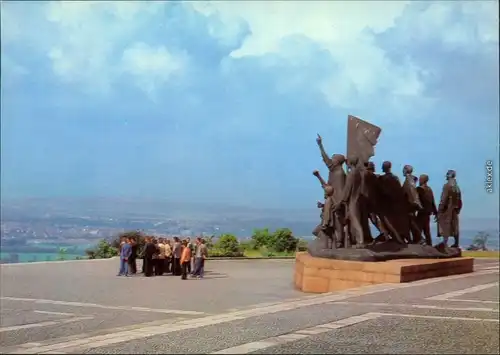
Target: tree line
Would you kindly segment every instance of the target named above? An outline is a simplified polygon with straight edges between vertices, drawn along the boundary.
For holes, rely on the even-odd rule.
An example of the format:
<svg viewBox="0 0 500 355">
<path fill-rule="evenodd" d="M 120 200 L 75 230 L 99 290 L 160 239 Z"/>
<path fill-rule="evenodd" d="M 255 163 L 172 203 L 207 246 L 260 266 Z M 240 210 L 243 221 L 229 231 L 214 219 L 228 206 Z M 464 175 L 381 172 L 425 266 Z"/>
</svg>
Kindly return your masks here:
<svg viewBox="0 0 500 355">
<path fill-rule="evenodd" d="M 261 256 L 266 257 L 294 255 L 295 251 L 303 251 L 307 250 L 307 241 L 294 237 L 292 232 L 289 228 L 278 229 L 273 232 L 266 228 L 262 229 L 255 229 L 250 239 L 240 241 L 237 237 L 231 234 L 223 234 L 219 236 L 213 236 L 205 237 L 206 244 L 209 249 L 209 256 L 214 257 L 237 257 L 250 256 L 257 257 Z M 117 235 L 109 239 L 103 239 L 96 246 L 85 251 L 86 254 L 89 259 L 95 259 L 110 258 L 118 255 L 118 250 L 121 238 L 126 237 L 132 238 L 139 244 L 139 248 L 144 247 L 146 234 L 140 231 L 128 231 Z M 472 242 L 466 249 L 469 251 L 489 251 L 487 246 L 490 237 L 489 233 L 482 231 L 477 233 Z M 55 251 L 57 255 L 53 258 L 45 256 L 45 261 L 66 260 L 73 249 L 61 247 Z M 15 263 L 20 262 L 19 253 L 7 253 L 2 247 L 3 256 L 1 260 L 2 263 Z M 43 261 L 34 256 L 31 261 Z M 75 259 L 82 259 L 86 257 L 78 257 Z M 40 252 L 40 248 L 35 251 Z"/>
<path fill-rule="evenodd" d="M 207 246 L 209 250 L 209 257 L 233 257 L 256 256 L 263 256 L 267 257 L 292 255 L 297 251 L 303 251 L 307 250 L 307 243 L 305 240 L 295 237 L 290 229 L 286 228 L 281 228 L 272 232 L 267 228 L 262 229 L 255 229 L 250 239 L 240 241 L 234 234 L 223 234 L 219 236 L 214 236 L 204 237 Z M 107 240 L 103 239 L 94 247 L 86 250 L 86 254 L 89 259 L 94 259 L 109 258 L 117 255 L 121 239 L 125 237 L 135 240 L 141 250 L 145 243 L 146 234 L 141 231 L 128 231 L 119 234 Z"/>
<path fill-rule="evenodd" d="M 294 236 L 291 230 L 287 228 L 281 228 L 272 232 L 267 228 L 254 230 L 250 239 L 240 240 L 233 234 L 222 234 L 219 236 L 212 236 L 204 237 L 207 246 L 209 250 L 209 257 L 242 257 L 246 256 L 255 257 L 262 257 L 285 256 L 294 255 L 295 252 L 307 250 L 307 241 Z M 121 237 L 127 237 L 135 240 L 141 250 L 145 243 L 146 234 L 141 231 L 128 231 L 119 234 L 107 240 L 103 239 L 94 247 L 86 250 L 86 254 L 89 259 L 95 259 L 110 258 L 118 255 L 118 250 L 120 243 Z M 479 232 L 474 238 L 472 244 L 467 247 L 466 250 L 473 251 L 488 251 L 487 245 L 490 235 L 485 232 Z"/>
</svg>

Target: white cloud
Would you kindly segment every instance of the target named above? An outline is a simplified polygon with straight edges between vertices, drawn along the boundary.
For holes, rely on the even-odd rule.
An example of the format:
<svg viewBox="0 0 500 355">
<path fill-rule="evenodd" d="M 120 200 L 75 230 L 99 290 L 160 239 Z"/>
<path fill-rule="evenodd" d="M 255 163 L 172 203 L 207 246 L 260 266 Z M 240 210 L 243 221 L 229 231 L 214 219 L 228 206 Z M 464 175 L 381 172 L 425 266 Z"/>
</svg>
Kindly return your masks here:
<svg viewBox="0 0 500 355">
<path fill-rule="evenodd" d="M 54 72 L 65 82 L 82 84 L 89 90 L 102 92 L 109 90 L 114 80 L 122 74 L 127 73 L 133 74 L 142 88 L 145 88 L 144 82 L 149 78 L 150 72 L 158 69 L 159 61 L 164 60 L 167 54 L 169 58 L 169 62 L 173 61 L 171 54 L 163 48 L 157 48 L 154 60 L 147 62 L 139 59 L 139 47 L 133 47 L 123 54 L 124 61 L 120 62 L 121 58 L 120 51 L 124 48 L 130 47 L 137 40 L 136 32 L 142 25 L 147 24 L 162 4 L 158 2 L 89 2 L 51 2 L 47 7 L 46 17 L 54 25 L 55 35 L 50 44 L 47 54 L 52 62 Z M 157 67 L 148 69 L 139 66 L 152 65 Z M 130 64 L 131 68 L 123 67 Z M 146 90 L 152 90 L 150 85 Z M 154 49 L 149 49 L 151 54 Z M 165 78 L 164 73 L 161 78 Z"/>
<path fill-rule="evenodd" d="M 144 43 L 137 43 L 126 49 L 123 53 L 121 64 L 122 70 L 136 78 L 138 86 L 152 96 L 158 87 L 169 80 L 173 75 L 181 73 L 185 67 L 187 61 L 186 56 L 175 56 L 164 47 L 152 47 Z"/>
<path fill-rule="evenodd" d="M 402 23 L 398 35 L 402 40 L 411 41 L 412 39 L 427 40 L 434 40 L 440 42 L 446 49 L 451 50 L 469 51 L 476 52 L 479 50 L 488 48 L 488 45 L 498 45 L 498 1 L 458 1 L 456 2 L 436 2 L 431 4 L 424 10 L 406 18 L 404 23 Z"/>
<path fill-rule="evenodd" d="M 315 85 L 334 106 L 351 106 L 356 104 L 356 96 L 370 95 L 380 90 L 391 90 L 402 95 L 419 95 L 423 87 L 418 79 L 418 69 L 409 62 L 398 66 L 388 60 L 383 52 L 373 41 L 367 30 L 382 32 L 392 27 L 407 5 L 406 1 L 376 2 L 314 2 L 275 2 L 271 3 L 257 2 L 237 2 L 192 3 L 193 9 L 214 19 L 214 14 L 219 14 L 219 22 L 228 19 L 243 18 L 249 25 L 251 33 L 240 48 L 231 53 L 232 57 L 260 56 L 272 53 L 280 53 L 284 60 L 291 60 L 301 55 L 299 47 L 295 52 L 288 47 L 285 54 L 282 50 L 281 42 L 289 36 L 300 35 L 307 37 L 329 52 L 333 59 L 332 66 L 336 64 L 339 69 L 333 76 L 326 77 Z M 234 26 L 228 26 L 226 31 L 231 31 Z"/>
<path fill-rule="evenodd" d="M 357 107 L 371 101 L 382 93 L 391 104 L 417 99 L 426 91 L 422 78 L 426 72 L 409 58 L 394 62 L 376 42 L 373 34 L 382 33 L 397 26 L 394 35 L 401 43 L 411 43 L 415 40 L 438 40 L 446 48 L 475 52 L 484 44 L 498 44 L 498 3 L 486 1 L 419 3 L 404 1 L 323 1 L 291 2 L 215 1 L 184 3 L 184 8 L 206 16 L 208 34 L 225 46 L 233 46 L 239 43 L 244 22 L 251 31 L 239 48 L 234 50 L 221 66 L 224 75 L 233 75 L 231 62 L 247 57 L 255 58 L 264 69 L 278 72 L 284 63 L 298 69 L 290 75 L 282 75 L 275 87 L 280 93 L 306 85 L 313 91 L 319 92 L 332 106 Z M 19 10 L 16 18 L 10 10 L 15 6 L 2 4 L 2 42 L 26 41 L 26 32 L 31 32 L 30 46 L 37 45 L 51 61 L 54 73 L 63 81 L 82 86 L 88 90 L 104 92 L 125 75 L 132 76 L 139 87 L 150 94 L 172 78 L 175 72 L 186 70 L 186 55 L 165 46 L 151 47 L 143 36 L 144 31 L 160 28 L 168 18 L 160 19 L 165 2 L 102 2 L 89 1 L 85 2 L 51 2 L 43 5 L 45 25 L 24 19 L 23 13 L 36 5 Z M 314 51 L 318 49 L 328 53 L 321 58 L 326 62 L 319 66 Z M 323 75 L 314 74 L 312 79 L 302 68 L 325 71 Z M 294 37 L 307 39 L 304 45 L 289 39 Z M 164 36 L 176 36 L 174 32 Z M 420 7 L 424 11 L 413 11 Z"/>
<path fill-rule="evenodd" d="M 417 98 L 422 95 L 425 88 L 421 78 L 425 71 L 407 58 L 401 63 L 392 62 L 383 50 L 374 42 L 373 33 L 381 33 L 393 27 L 409 7 L 410 2 L 404 1 L 365 1 L 348 2 L 344 1 L 318 2 L 240 2 L 223 1 L 210 3 L 194 2 L 189 4 L 193 9 L 206 16 L 209 21 L 227 23 L 225 38 L 238 35 L 233 24 L 237 20 L 242 19 L 248 23 L 251 33 L 245 40 L 240 48 L 230 53 L 233 58 L 256 56 L 263 56 L 270 53 L 279 53 L 283 60 L 289 61 L 301 55 L 300 49 L 283 51 L 281 44 L 288 36 L 301 35 L 308 38 L 330 53 L 333 64 L 339 69 L 315 83 L 310 83 L 322 92 L 327 100 L 334 106 L 352 107 L 360 105 L 363 99 L 371 100 L 376 93 L 383 93 L 388 97 L 398 97 Z M 475 2 L 460 2 L 460 9 L 467 19 L 454 23 L 451 19 L 455 4 L 449 2 L 433 4 L 420 14 L 415 14 L 415 20 L 406 21 L 398 31 L 411 43 L 412 38 L 427 36 L 439 37 L 441 41 L 449 45 L 469 46 L 478 37 L 485 41 L 498 41 L 498 28 L 494 25 L 497 12 L 491 5 L 498 7 L 497 3 Z"/>
</svg>

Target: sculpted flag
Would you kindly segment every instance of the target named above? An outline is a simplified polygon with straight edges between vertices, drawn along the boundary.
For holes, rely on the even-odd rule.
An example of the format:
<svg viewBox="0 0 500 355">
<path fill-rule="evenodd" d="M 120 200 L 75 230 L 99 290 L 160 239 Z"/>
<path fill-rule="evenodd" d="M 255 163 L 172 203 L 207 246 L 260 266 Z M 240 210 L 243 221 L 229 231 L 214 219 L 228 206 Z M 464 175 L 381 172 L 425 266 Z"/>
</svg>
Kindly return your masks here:
<svg viewBox="0 0 500 355">
<path fill-rule="evenodd" d="M 375 155 L 374 149 L 381 132 L 381 128 L 357 117 L 349 115 L 348 118 L 347 147 L 347 158 L 352 157 L 358 157 L 362 163 L 368 162 L 370 158 Z"/>
</svg>

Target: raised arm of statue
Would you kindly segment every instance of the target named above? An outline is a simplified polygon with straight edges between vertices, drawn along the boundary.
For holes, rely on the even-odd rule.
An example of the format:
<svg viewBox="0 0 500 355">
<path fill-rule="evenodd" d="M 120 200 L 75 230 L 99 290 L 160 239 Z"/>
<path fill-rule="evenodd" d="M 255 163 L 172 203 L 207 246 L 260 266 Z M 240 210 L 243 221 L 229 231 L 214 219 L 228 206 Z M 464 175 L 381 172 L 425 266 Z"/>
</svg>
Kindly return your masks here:
<svg viewBox="0 0 500 355">
<path fill-rule="evenodd" d="M 319 172 L 320 171 L 315 170 L 313 173 L 314 176 L 316 176 L 321 184 L 322 187 L 324 188 L 327 184 L 323 178 L 321 176 Z"/>
<path fill-rule="evenodd" d="M 316 140 L 320 150 L 322 158 L 324 162 L 327 166 L 329 169 L 333 164 L 333 162 L 326 152 L 322 143 L 322 137 L 318 134 Z"/>
</svg>

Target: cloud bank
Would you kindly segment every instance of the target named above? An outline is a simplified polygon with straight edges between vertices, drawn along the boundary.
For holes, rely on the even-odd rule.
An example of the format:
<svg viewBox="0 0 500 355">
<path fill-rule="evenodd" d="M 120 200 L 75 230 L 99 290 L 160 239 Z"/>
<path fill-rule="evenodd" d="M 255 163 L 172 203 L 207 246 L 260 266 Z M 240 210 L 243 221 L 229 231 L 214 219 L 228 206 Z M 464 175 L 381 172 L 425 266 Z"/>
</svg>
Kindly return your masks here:
<svg viewBox="0 0 500 355">
<path fill-rule="evenodd" d="M 473 216 L 498 216 L 498 192 L 488 196 L 484 190 L 484 161 L 498 157 L 498 1 L 457 2 L 359 1 L 341 2 L 86 2 L 2 2 L 2 192 L 17 195 L 134 195 L 227 202 L 248 205 L 305 207 L 321 195 L 309 172 L 323 166 L 313 140 L 319 131 L 332 153 L 345 151 L 346 114 L 355 114 L 384 128 L 374 161 L 392 160 L 396 168 L 410 162 L 418 173 L 430 174 L 432 186 L 439 192 L 446 169 L 457 169 L 466 200 L 466 212 Z"/>
</svg>

